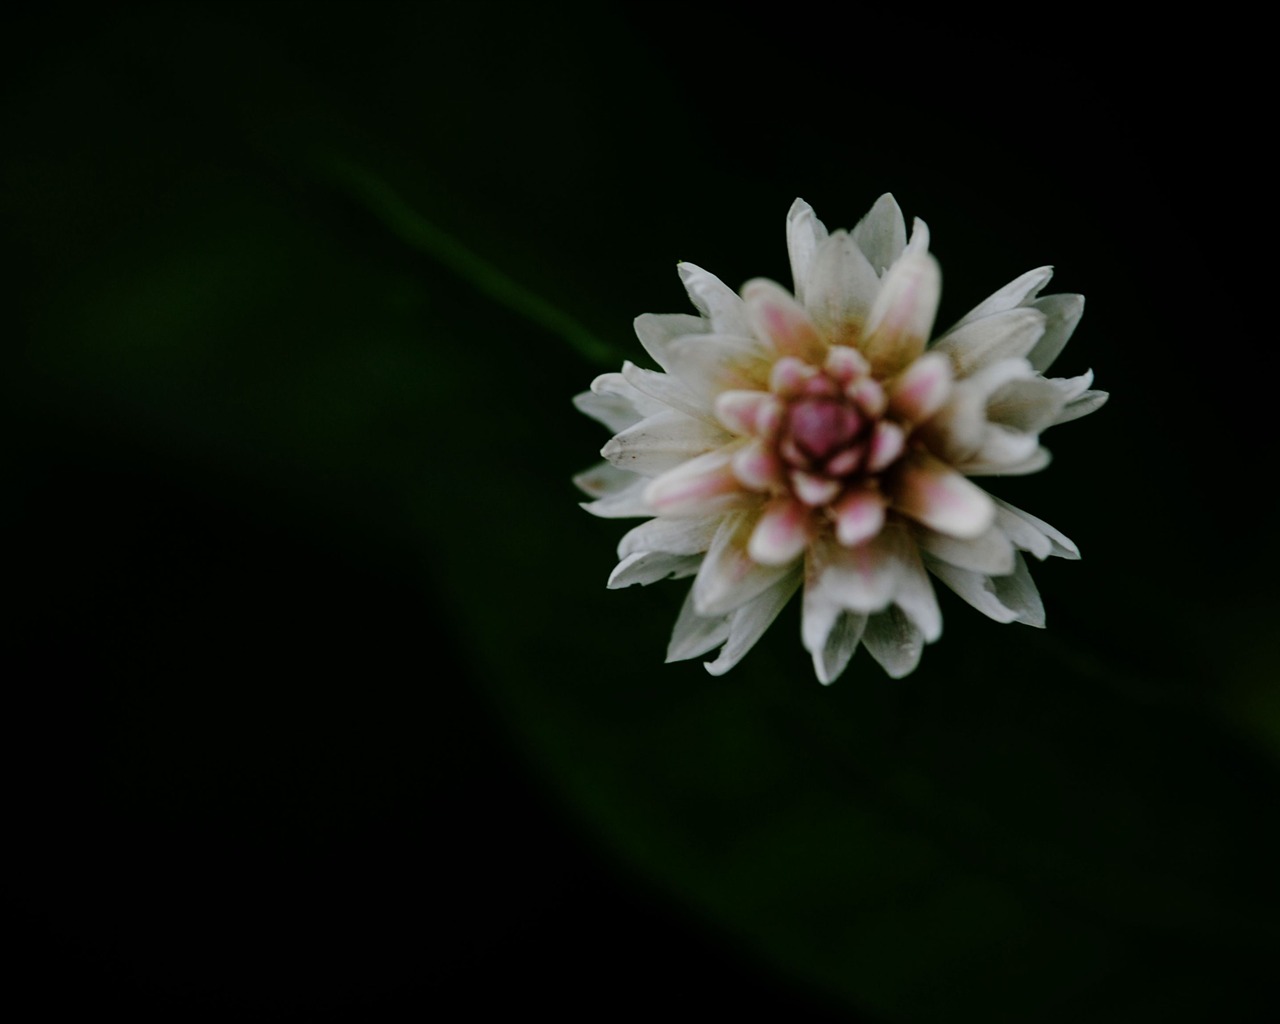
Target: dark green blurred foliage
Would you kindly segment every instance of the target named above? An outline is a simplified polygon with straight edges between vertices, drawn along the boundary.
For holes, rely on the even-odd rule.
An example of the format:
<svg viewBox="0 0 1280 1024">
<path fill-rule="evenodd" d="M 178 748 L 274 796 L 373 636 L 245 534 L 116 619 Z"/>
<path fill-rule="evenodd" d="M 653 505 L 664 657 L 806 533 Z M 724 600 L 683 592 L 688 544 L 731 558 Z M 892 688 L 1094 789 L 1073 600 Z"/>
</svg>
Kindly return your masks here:
<svg viewBox="0 0 1280 1024">
<path fill-rule="evenodd" d="M 885 1021 L 1266 1021 L 1276 1009 L 1279 692 L 1274 632 L 1275 500 L 1263 487 L 1267 359 L 1226 320 L 1236 301 L 1225 194 L 1248 193 L 1246 144 L 1209 116 L 1171 49 L 1063 25 L 1024 51 L 973 35 L 925 41 L 876 30 L 837 49 L 830 26 L 735 24 L 677 9 L 286 5 L 46 11 L 10 40 L 3 106 L 8 436 L 5 521 L 15 551 L 4 740 L 14 984 L 53 1008 L 89 1005 L 193 1015 L 259 1008 L 309 1019 L 392 1008 L 553 1006 L 590 1020 L 683 1009 Z M 736 286 L 754 275 L 788 280 L 782 218 L 799 194 L 832 226 L 850 226 L 883 190 L 929 222 L 944 275 L 942 326 L 1025 269 L 1055 263 L 1054 290 L 1085 292 L 1089 308 L 1060 370 L 1095 369 L 1112 405 L 1046 436 L 1056 462 L 1045 473 L 992 487 L 1075 538 L 1085 558 L 1036 566 L 1050 629 L 997 626 L 944 594 L 945 635 L 907 680 L 890 682 L 862 655 L 830 690 L 812 680 L 793 608 L 725 679 L 661 660 L 681 588 L 604 592 L 621 524 L 588 518 L 569 481 L 605 439 L 568 401 L 599 372 L 642 354 L 629 329 L 635 314 L 685 309 L 673 264 L 691 258 Z"/>
</svg>

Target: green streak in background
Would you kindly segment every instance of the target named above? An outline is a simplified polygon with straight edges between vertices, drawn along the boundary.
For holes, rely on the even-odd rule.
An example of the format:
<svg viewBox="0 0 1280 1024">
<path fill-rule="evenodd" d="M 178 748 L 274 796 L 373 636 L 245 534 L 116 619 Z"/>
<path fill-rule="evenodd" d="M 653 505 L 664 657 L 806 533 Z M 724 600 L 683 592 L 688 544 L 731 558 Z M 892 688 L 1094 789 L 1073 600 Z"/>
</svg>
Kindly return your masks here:
<svg viewBox="0 0 1280 1024">
<path fill-rule="evenodd" d="M 367 170 L 340 157 L 329 157 L 322 170 L 342 186 L 404 242 L 441 263 L 488 297 L 547 331 L 564 339 L 587 360 L 615 368 L 621 357 L 609 346 L 568 314 L 522 285 L 411 208 L 386 182 Z"/>
</svg>

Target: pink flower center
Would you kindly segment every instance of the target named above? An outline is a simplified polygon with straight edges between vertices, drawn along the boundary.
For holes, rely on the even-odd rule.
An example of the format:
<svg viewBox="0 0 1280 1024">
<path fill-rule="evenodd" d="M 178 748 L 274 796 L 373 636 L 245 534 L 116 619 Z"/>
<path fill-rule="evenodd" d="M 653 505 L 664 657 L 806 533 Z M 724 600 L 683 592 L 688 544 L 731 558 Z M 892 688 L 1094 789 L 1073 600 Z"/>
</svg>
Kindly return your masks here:
<svg viewBox="0 0 1280 1024">
<path fill-rule="evenodd" d="M 787 416 L 787 429 L 789 438 L 810 463 L 825 463 L 836 453 L 848 447 L 859 435 L 865 423 L 864 417 L 848 402 L 838 398 L 803 398 L 791 403 Z"/>
</svg>

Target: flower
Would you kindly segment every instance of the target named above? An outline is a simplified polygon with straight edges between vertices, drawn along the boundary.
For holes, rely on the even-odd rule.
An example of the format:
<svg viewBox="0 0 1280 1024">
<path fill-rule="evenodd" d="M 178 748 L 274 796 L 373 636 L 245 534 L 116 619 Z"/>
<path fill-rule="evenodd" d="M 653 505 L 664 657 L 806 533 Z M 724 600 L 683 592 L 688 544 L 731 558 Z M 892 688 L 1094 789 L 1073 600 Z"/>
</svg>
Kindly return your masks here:
<svg viewBox="0 0 1280 1024">
<path fill-rule="evenodd" d="M 909 242 L 900 208 L 886 193 L 852 231 L 828 232 L 806 202 L 795 200 L 786 227 L 795 295 L 767 279 L 750 280 L 738 294 L 702 268 L 682 262 L 678 271 L 698 314 L 644 314 L 635 321 L 636 335 L 664 373 L 625 363 L 621 372 L 603 374 L 574 403 L 617 434 L 601 450 L 606 461 L 574 479 L 593 500 L 582 507 L 602 517 L 647 517 L 622 538 L 609 588 L 694 576 L 669 644 L 668 662 L 722 650 L 706 667 L 717 676 L 738 664 L 796 592 L 803 589 L 802 639 L 822 684 L 841 675 L 860 643 L 894 679 L 910 673 L 942 627 L 930 573 L 995 621 L 1044 626 L 1044 608 L 1023 556 L 1079 558 L 1076 546 L 1055 528 L 985 492 L 970 477 L 1034 473 L 1049 463 L 1039 432 L 1099 409 L 1108 394 L 1091 389 L 1092 371 L 1068 380 L 1043 376 L 1076 327 L 1084 306 L 1082 295 L 1039 295 L 1053 270 L 1035 269 L 997 291 L 929 345 L 942 281 L 924 223 L 916 219 Z"/>
</svg>

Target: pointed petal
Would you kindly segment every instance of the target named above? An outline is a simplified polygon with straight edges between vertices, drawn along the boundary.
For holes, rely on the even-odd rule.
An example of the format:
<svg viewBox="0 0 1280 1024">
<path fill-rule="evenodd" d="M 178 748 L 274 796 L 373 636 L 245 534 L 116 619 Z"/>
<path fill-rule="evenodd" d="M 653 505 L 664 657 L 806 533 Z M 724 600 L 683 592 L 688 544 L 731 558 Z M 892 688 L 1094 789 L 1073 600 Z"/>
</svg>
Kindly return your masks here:
<svg viewBox="0 0 1280 1024">
<path fill-rule="evenodd" d="M 1040 448 L 1037 435 L 1009 429 L 999 424 L 988 424 L 982 443 L 972 459 L 956 465 L 956 469 L 966 474 L 983 473 L 1008 473 L 1007 467 L 1022 467 L 1039 452 Z"/>
<path fill-rule="evenodd" d="M 822 242 L 814 255 L 805 292 L 805 306 L 829 344 L 857 345 L 881 287 L 877 274 L 849 234 L 838 230 Z"/>
<path fill-rule="evenodd" d="M 807 589 L 805 595 L 803 634 L 805 645 L 812 655 L 816 677 L 824 685 L 829 685 L 845 670 L 858 646 L 867 620 L 867 616 L 845 611 L 834 605 L 812 599 Z"/>
<path fill-rule="evenodd" d="M 951 391 L 953 378 L 950 361 L 943 353 L 928 352 L 915 361 L 909 368 L 894 381 L 889 391 L 889 407 L 896 415 L 913 423 L 923 423 L 944 404 Z"/>
<path fill-rule="evenodd" d="M 749 320 L 754 330 L 754 336 L 782 355 L 790 355 L 812 362 L 821 361 L 825 346 L 814 323 L 804 308 L 780 286 L 766 279 L 758 278 L 746 283 L 742 292 Z"/>
<path fill-rule="evenodd" d="M 1051 555 L 1072 560 L 1080 559 L 1079 549 L 1070 539 L 1046 522 L 998 498 L 993 498 L 997 509 L 997 525 L 1017 547 L 1031 553 L 1041 560 Z"/>
<path fill-rule="evenodd" d="M 815 572 L 822 590 L 841 608 L 861 613 L 871 613 L 883 610 L 891 602 L 898 587 L 903 568 L 893 539 L 887 539 L 883 530 L 878 536 L 855 548 L 847 548 L 834 544 L 816 544 L 814 552 Z"/>
<path fill-rule="evenodd" d="M 729 636 L 718 658 L 704 666 L 714 677 L 724 674 L 736 665 L 760 639 L 797 590 L 803 575 L 798 566 L 787 576 L 735 612 L 732 617 Z"/>
<path fill-rule="evenodd" d="M 1036 299 L 1031 305 L 1046 317 L 1045 334 L 1026 357 L 1037 371 L 1045 371 L 1058 356 L 1072 335 L 1083 313 L 1085 301 L 1082 294 L 1057 294 Z"/>
<path fill-rule="evenodd" d="M 805 505 L 788 497 L 780 497 L 768 504 L 752 532 L 748 547 L 748 553 L 753 560 L 765 565 L 787 565 L 799 558 L 809 543 L 811 531 L 811 512 Z"/>
<path fill-rule="evenodd" d="M 1056 425 L 1078 419 L 1095 411 L 1103 406 L 1109 398 L 1109 392 L 1094 390 L 1088 390 L 1077 398 L 1069 401 L 1055 419 L 1052 425 Z"/>
<path fill-rule="evenodd" d="M 822 684 L 828 685 L 843 672 L 856 650 L 866 622 L 866 615 L 845 611 L 825 571 L 823 557 L 819 554 L 806 559 L 804 593 L 802 608 L 802 639 L 805 647 L 812 655 L 816 675 Z"/>
<path fill-rule="evenodd" d="M 643 585 L 662 580 L 693 576 L 701 563 L 701 555 L 674 555 L 663 552 L 638 552 L 627 556 L 614 569 L 609 578 L 607 585 L 609 589 L 619 589 L 638 584 Z"/>
<path fill-rule="evenodd" d="M 618 468 L 645 476 L 655 477 L 672 470 L 694 457 L 719 448 L 733 439 L 720 427 L 672 410 L 668 410 L 649 417 L 612 438 L 601 450 L 602 456 Z"/>
<path fill-rule="evenodd" d="M 710 332 L 710 322 L 702 317 L 686 314 L 659 314 L 645 313 L 635 319 L 634 328 L 638 338 L 648 354 L 665 370 L 670 370 L 666 356 L 666 348 L 669 343 L 678 338 Z"/>
<path fill-rule="evenodd" d="M 1014 567 L 1014 545 L 999 525 L 1000 512 L 998 508 L 996 525 L 977 537 L 963 540 L 928 530 L 920 530 L 917 537 L 920 548 L 935 558 L 957 567 L 989 575 L 1001 575 L 1011 573 Z"/>
<path fill-rule="evenodd" d="M 1072 378 L 1047 378 L 1048 382 L 1058 389 L 1064 402 L 1069 402 L 1081 396 L 1088 390 L 1093 382 L 1094 375 L 1091 369 L 1082 374 Z"/>
<path fill-rule="evenodd" d="M 1045 323 L 1044 315 L 1035 309 L 1017 308 L 966 324 L 938 340 L 932 350 L 947 355 L 958 378 L 968 377 L 987 366 L 1001 360 L 1022 358 L 1032 350 L 1043 334 Z"/>
<path fill-rule="evenodd" d="M 1000 602 L 995 593 L 991 577 L 929 558 L 926 563 L 930 571 L 962 599 L 987 616 L 1000 623 L 1008 623 L 1017 619 L 1017 613 Z"/>
<path fill-rule="evenodd" d="M 1014 572 L 1003 576 L 993 577 L 991 581 L 998 599 L 1001 603 L 1016 613 L 1016 621 L 1039 628 L 1044 628 L 1046 622 L 1044 606 L 1036 585 L 1021 554 L 1015 556 L 1015 565 Z"/>
<path fill-rule="evenodd" d="M 817 217 L 809 204 L 798 198 L 794 202 L 787 216 L 787 240 L 796 298 L 803 303 L 805 299 L 810 265 L 815 251 L 828 235 L 827 229 Z"/>
<path fill-rule="evenodd" d="M 863 645 L 880 664 L 891 678 L 901 678 L 909 674 L 917 667 L 923 650 L 924 640 L 922 632 L 899 607 L 894 606 L 884 612 L 869 617 L 862 639 Z"/>
<path fill-rule="evenodd" d="M 925 453 L 918 453 L 905 462 L 901 470 L 896 470 L 890 499 L 894 508 L 921 523 L 941 533 L 960 538 L 975 537 L 986 531 L 994 520 L 995 508 L 989 495 L 950 467 Z"/>
<path fill-rule="evenodd" d="M 756 341 L 718 335 L 702 335 L 676 339 L 667 346 L 666 354 L 671 366 L 671 371 L 697 400 L 699 408 L 711 409 L 718 394 L 728 390 L 761 390 L 766 386 L 773 363 Z"/>
<path fill-rule="evenodd" d="M 857 489 L 847 494 L 833 507 L 836 523 L 836 537 L 840 544 L 847 547 L 855 547 L 876 536 L 883 527 L 885 520 L 886 502 L 884 496 L 877 491 L 866 489 Z"/>
<path fill-rule="evenodd" d="M 853 229 L 852 238 L 878 275 L 882 275 L 901 255 L 906 244 L 906 231 L 904 217 L 893 196 L 887 192 L 879 198 L 869 211 Z"/>
<path fill-rule="evenodd" d="M 727 640 L 731 628 L 730 615 L 704 616 L 697 613 L 693 598 L 693 592 L 691 587 L 676 621 L 666 655 L 666 663 L 698 657 L 719 646 Z"/>
<path fill-rule="evenodd" d="M 1017 307 L 1032 304 L 1039 292 L 1052 277 L 1053 267 L 1045 266 L 1025 273 L 996 292 L 981 303 L 962 318 L 945 333 L 949 334 L 965 325 Z"/>
<path fill-rule="evenodd" d="M 656 551 L 679 555 L 694 555 L 708 550 L 722 521 L 722 517 L 717 515 L 698 518 L 675 518 L 659 517 L 636 526 L 621 538 L 617 551 L 620 560 L 632 554 Z"/>
<path fill-rule="evenodd" d="M 1044 607 L 1022 555 L 1016 553 L 1014 570 L 1011 574 L 992 577 L 962 569 L 931 559 L 928 568 L 961 598 L 994 620 L 1003 623 L 1018 621 L 1037 627 L 1043 627 L 1045 623 Z"/>
<path fill-rule="evenodd" d="M 1071 383 L 1048 380 L 1040 376 L 1010 381 L 998 388 L 987 403 L 987 417 L 989 421 L 1022 432 L 1035 434 L 1054 422 L 1065 404 L 1065 389 L 1060 385 Z"/>
<path fill-rule="evenodd" d="M 741 297 L 718 278 L 692 263 L 680 262 L 678 269 L 682 281 L 695 307 L 710 320 L 713 333 L 750 337 L 750 329 Z"/>
<path fill-rule="evenodd" d="M 641 478 L 630 472 L 616 468 L 606 461 L 597 464 L 589 469 L 575 475 L 572 481 L 583 491 L 595 499 L 623 491 L 637 483 Z"/>
<path fill-rule="evenodd" d="M 740 607 L 778 582 L 791 571 L 791 566 L 766 566 L 756 562 L 747 554 L 747 545 L 758 516 L 738 510 L 726 516 L 712 541 L 694 583 L 694 598 L 699 615 L 725 614 Z"/>
<path fill-rule="evenodd" d="M 925 643 L 931 643 L 940 637 L 942 630 L 942 616 L 933 587 L 914 541 L 904 529 L 892 531 L 898 536 L 898 554 L 903 567 L 894 599 L 894 604 L 901 609 L 920 632 Z"/>
<path fill-rule="evenodd" d="M 975 458 L 959 466 L 967 476 L 1009 476 L 1026 475 L 1037 472 L 1048 466 L 1051 461 L 1051 454 L 1044 446 L 1039 446 L 1026 458 L 1019 462 L 987 462 Z"/>
<path fill-rule="evenodd" d="M 579 503 L 581 507 L 593 515 L 604 518 L 650 517 L 656 513 L 643 496 L 649 481 L 646 478 L 628 474 L 634 483 L 624 489 L 601 497 L 595 501 Z"/>
<path fill-rule="evenodd" d="M 666 406 L 638 390 L 625 379 L 624 373 L 613 372 L 600 375 L 592 383 L 590 391 L 575 396 L 574 403 L 579 410 L 597 420 L 615 432 L 625 429 L 647 416 L 663 410 Z"/>
<path fill-rule="evenodd" d="M 695 395 L 676 375 L 646 370 L 627 362 L 622 372 L 628 385 L 651 401 L 657 401 L 662 407 L 681 411 L 692 417 L 712 423 L 716 422 L 710 403 L 705 396 Z"/>
<path fill-rule="evenodd" d="M 735 450 L 730 448 L 721 448 L 686 461 L 649 482 L 644 493 L 644 498 L 659 515 L 680 516 L 704 516 L 757 499 L 743 491 L 733 471 L 732 462 Z"/>
<path fill-rule="evenodd" d="M 912 251 L 908 249 L 886 274 L 867 320 L 865 335 L 859 347 L 881 377 L 892 375 L 907 366 L 922 354 L 932 329 L 940 295 L 941 277 L 936 259 L 922 249 Z"/>
</svg>

